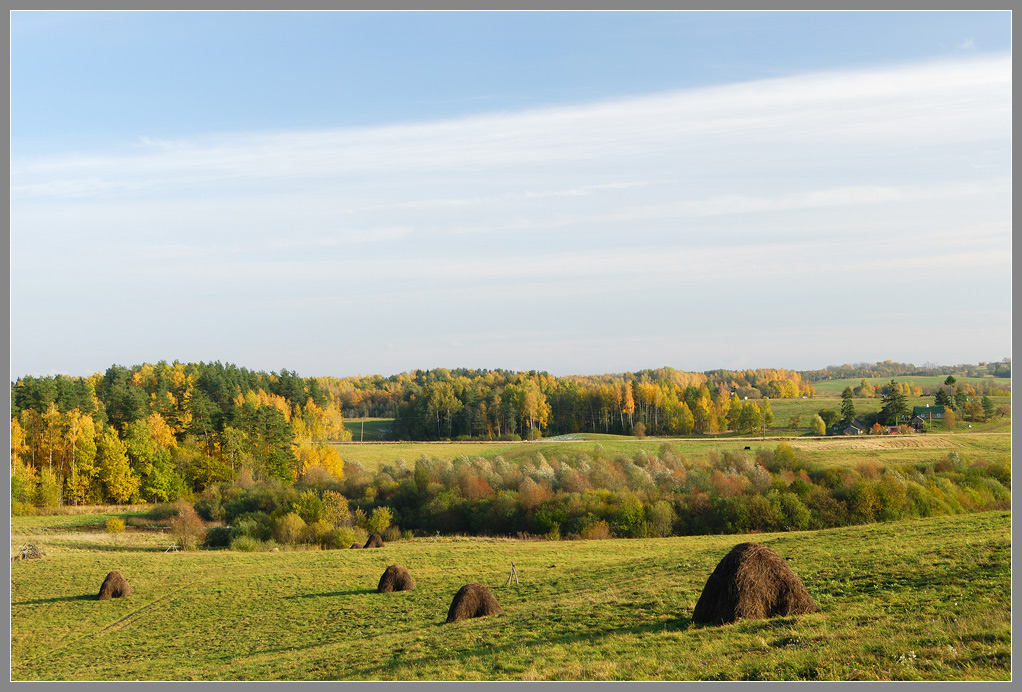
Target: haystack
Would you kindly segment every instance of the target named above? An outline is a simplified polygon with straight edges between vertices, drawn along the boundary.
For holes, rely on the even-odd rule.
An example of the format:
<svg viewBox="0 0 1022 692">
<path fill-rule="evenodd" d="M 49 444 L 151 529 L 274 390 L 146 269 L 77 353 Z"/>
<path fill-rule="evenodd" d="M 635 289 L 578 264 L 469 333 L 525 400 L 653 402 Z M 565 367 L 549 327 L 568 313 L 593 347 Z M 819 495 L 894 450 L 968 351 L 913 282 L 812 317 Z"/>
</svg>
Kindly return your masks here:
<svg viewBox="0 0 1022 692">
<path fill-rule="evenodd" d="M 119 571 L 113 571 L 108 574 L 103 583 L 97 598 L 99 600 L 104 600 L 112 598 L 118 598 L 130 595 L 133 591 Z"/>
<path fill-rule="evenodd" d="M 384 542 L 381 536 L 377 533 L 373 533 L 368 539 L 363 548 L 379 548 L 384 547 Z"/>
<path fill-rule="evenodd" d="M 446 623 L 450 623 L 456 621 L 469 618 L 481 617 L 501 613 L 502 609 L 489 589 L 481 584 L 477 583 L 469 583 L 462 587 L 454 597 L 447 616 Z"/>
<path fill-rule="evenodd" d="M 380 579 L 377 590 L 380 593 L 385 593 L 397 591 L 410 591 L 415 589 L 415 584 L 407 570 L 403 566 L 395 564 L 388 567 L 383 574 Z"/>
<path fill-rule="evenodd" d="M 353 543 L 350 547 L 350 549 L 362 549 L 362 547 L 361 545 L 357 543 Z"/>
<path fill-rule="evenodd" d="M 19 560 L 38 559 L 44 557 L 45 553 L 34 544 L 25 544 L 20 547 L 15 555 L 10 558 L 12 563 Z"/>
<path fill-rule="evenodd" d="M 784 559 L 770 548 L 754 543 L 743 543 L 736 546 L 722 559 L 708 579 L 693 611 L 693 622 L 700 624 L 724 624 L 740 619 L 763 619 L 780 615 L 795 615 L 819 611 L 820 609 Z"/>
</svg>

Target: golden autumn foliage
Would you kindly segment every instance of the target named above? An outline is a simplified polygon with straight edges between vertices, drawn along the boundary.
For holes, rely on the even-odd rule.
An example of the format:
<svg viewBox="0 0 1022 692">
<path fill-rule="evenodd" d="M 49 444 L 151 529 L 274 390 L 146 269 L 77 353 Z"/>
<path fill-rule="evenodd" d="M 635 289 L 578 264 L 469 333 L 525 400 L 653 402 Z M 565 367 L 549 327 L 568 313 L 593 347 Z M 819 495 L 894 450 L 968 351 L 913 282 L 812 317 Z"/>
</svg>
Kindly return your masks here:
<svg viewBox="0 0 1022 692">
<path fill-rule="evenodd" d="M 306 443 L 298 446 L 297 453 L 300 473 L 304 475 L 313 467 L 321 467 L 338 479 L 343 478 L 344 472 L 344 464 L 336 448 L 325 444 L 316 444 Z"/>
</svg>

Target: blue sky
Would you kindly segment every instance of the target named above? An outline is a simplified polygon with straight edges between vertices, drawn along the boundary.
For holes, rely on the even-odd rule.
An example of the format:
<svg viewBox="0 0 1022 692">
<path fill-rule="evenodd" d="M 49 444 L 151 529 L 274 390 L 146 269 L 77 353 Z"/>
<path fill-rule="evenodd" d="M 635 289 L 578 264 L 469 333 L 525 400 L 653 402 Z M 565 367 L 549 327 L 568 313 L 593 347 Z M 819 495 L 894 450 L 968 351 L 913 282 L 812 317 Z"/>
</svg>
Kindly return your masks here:
<svg viewBox="0 0 1022 692">
<path fill-rule="evenodd" d="M 810 368 L 872 360 L 951 363 L 993 360 L 1010 354 L 1010 15 L 1004 12 L 948 13 L 15 13 L 11 29 L 11 374 L 89 374 L 115 363 L 220 360 L 262 370 L 295 369 L 304 375 L 386 374 L 440 366 L 547 370 L 555 374 L 619 372 L 666 365 L 684 370 L 754 367 Z"/>
</svg>

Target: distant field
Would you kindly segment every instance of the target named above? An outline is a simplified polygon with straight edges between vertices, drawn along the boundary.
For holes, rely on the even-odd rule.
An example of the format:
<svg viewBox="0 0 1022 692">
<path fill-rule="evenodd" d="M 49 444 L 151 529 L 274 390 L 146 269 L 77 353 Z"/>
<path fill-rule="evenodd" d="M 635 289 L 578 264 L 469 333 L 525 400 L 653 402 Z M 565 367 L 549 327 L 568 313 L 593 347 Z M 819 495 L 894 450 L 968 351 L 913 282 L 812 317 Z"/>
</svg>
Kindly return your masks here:
<svg viewBox="0 0 1022 692">
<path fill-rule="evenodd" d="M 792 416 L 801 415 L 802 433 L 807 431 L 813 416 L 822 409 L 830 409 L 840 413 L 841 400 L 840 391 L 834 399 L 820 396 L 809 399 L 770 399 L 770 405 L 774 415 L 773 428 L 785 428 Z M 879 398 L 857 398 L 852 401 L 858 416 L 880 412 L 884 402 Z M 972 423 L 974 431 L 991 430 L 1010 431 L 1010 427 L 1004 430 L 1003 426 L 1010 425 L 1010 418 L 995 418 L 985 423 Z M 933 397 L 906 397 L 907 407 L 933 405 L 934 401 Z M 997 397 L 993 399 L 997 405 L 1011 404 L 1007 397 Z M 969 423 L 959 421 L 961 430 L 967 432 Z M 784 431 L 775 430 L 778 435 Z"/>
<path fill-rule="evenodd" d="M 383 436 L 391 430 L 393 426 L 393 419 L 387 418 L 368 418 L 362 419 L 356 418 L 354 419 L 345 419 L 344 424 L 345 428 L 352 433 L 352 439 L 354 442 L 365 441 L 378 441 L 384 439 Z"/>
<path fill-rule="evenodd" d="M 893 378 L 889 377 L 883 378 L 878 377 L 864 378 L 869 384 L 881 386 L 888 384 L 892 378 L 899 383 L 903 382 L 924 387 L 936 387 L 944 383 L 946 376 L 898 376 Z M 863 378 L 850 378 L 848 379 L 828 380 L 813 383 L 817 393 L 817 397 L 839 397 L 846 386 L 857 387 Z M 956 382 L 961 383 L 968 382 L 974 385 L 986 385 L 1010 388 L 1011 378 L 996 378 L 992 376 L 976 377 L 956 377 Z"/>
<path fill-rule="evenodd" d="M 1009 680 L 1011 676 L 1011 545 L 1009 512 L 991 512 L 806 532 L 597 541 L 526 541 L 483 538 L 397 541 L 381 549 L 260 553 L 217 551 L 164 553 L 164 535 L 130 530 L 116 543 L 100 529 L 110 514 L 95 515 L 85 528 L 79 516 L 12 518 L 12 547 L 30 541 L 43 547 L 47 557 L 11 564 L 11 679 L 16 680 L 346 680 L 350 679 L 777 680 Z M 822 609 L 821 613 L 713 627 L 693 626 L 691 613 L 709 574 L 729 549 L 746 539 L 769 545 L 787 560 Z M 504 611 L 499 615 L 447 625 L 442 623 L 457 588 L 473 580 L 490 586 Z M 374 592 L 382 570 L 394 563 L 407 567 L 417 584 L 415 591 L 381 595 Z M 100 602 L 94 598 L 106 573 L 116 568 L 136 591 L 126 598 Z M 513 560 L 521 584 L 504 586 Z"/>
<path fill-rule="evenodd" d="M 554 459 L 558 454 L 571 455 L 584 451 L 592 455 L 602 448 L 604 454 L 633 456 L 641 450 L 656 452 L 666 443 L 671 445 L 680 453 L 692 458 L 704 457 L 712 451 L 742 451 L 748 445 L 753 451 L 764 445 L 772 449 L 781 438 L 807 453 L 807 458 L 821 463 L 854 464 L 867 458 L 881 458 L 888 463 L 912 463 L 944 457 L 952 449 L 965 453 L 983 455 L 990 459 L 1010 454 L 1010 431 L 994 434 L 959 434 L 947 435 L 932 433 L 922 435 L 813 438 L 809 437 L 780 438 L 770 437 L 765 440 L 753 438 L 637 439 L 633 437 L 605 435 L 593 440 L 584 435 L 574 440 L 543 440 L 528 442 L 465 443 L 423 442 L 336 445 L 344 461 L 359 461 L 367 470 L 376 471 L 381 465 L 402 459 L 410 465 L 422 456 L 451 459 L 464 455 L 491 458 L 499 455 L 508 460 L 532 458 L 538 453 Z"/>
</svg>

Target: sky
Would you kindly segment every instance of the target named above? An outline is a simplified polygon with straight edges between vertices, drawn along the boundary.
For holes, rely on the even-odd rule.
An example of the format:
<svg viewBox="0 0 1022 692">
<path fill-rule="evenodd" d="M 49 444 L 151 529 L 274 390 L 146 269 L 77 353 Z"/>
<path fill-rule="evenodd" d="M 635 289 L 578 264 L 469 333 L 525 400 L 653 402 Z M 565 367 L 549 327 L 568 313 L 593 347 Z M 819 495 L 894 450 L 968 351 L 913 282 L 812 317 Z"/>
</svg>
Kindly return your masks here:
<svg viewBox="0 0 1022 692">
<path fill-rule="evenodd" d="M 1011 26 L 1008 12 L 441 12 L 13 12 L 11 20 L 10 376 L 89 375 L 119 363 L 219 361 L 263 371 L 293 370 L 304 376 L 386 375 L 438 367 L 548 371 L 556 375 L 626 372 L 666 366 L 689 371 L 775 367 L 801 370 L 880 360 L 948 364 L 998 360 L 1011 354 Z"/>
</svg>

